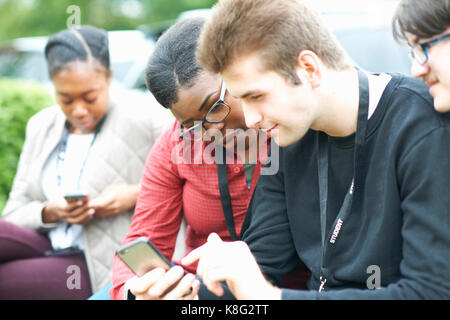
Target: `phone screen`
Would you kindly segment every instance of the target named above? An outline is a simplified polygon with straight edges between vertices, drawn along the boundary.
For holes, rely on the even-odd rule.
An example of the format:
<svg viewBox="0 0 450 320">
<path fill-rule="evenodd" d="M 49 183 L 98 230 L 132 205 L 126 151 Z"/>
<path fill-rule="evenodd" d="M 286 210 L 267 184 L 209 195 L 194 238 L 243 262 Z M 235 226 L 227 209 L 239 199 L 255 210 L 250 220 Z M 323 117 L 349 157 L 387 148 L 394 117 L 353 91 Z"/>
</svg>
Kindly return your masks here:
<svg viewBox="0 0 450 320">
<path fill-rule="evenodd" d="M 146 238 L 142 237 L 118 249 L 117 253 L 119 257 L 137 276 L 141 276 L 153 269 L 159 267 L 168 270 L 172 267 L 170 263 L 165 256 L 160 253 L 158 249 Z"/>
<path fill-rule="evenodd" d="M 70 203 L 77 202 L 77 201 L 86 199 L 88 196 L 85 194 L 66 194 L 64 197 L 67 202 Z"/>
</svg>

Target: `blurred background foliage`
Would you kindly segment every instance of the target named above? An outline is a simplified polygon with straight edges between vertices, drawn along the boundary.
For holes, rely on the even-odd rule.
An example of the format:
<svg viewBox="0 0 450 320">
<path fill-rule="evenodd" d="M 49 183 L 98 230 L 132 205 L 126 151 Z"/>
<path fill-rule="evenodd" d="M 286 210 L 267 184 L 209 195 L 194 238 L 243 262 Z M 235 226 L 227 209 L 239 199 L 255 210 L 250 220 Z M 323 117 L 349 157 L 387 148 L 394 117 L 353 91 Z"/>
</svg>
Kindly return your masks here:
<svg viewBox="0 0 450 320">
<path fill-rule="evenodd" d="M 68 7 L 72 5 L 79 5 L 81 16 L 81 24 L 88 24 L 108 30 L 122 30 L 140 28 L 151 28 L 170 23 L 169 21 L 175 19 L 182 11 L 200 8 L 210 8 L 217 0 L 0 0 L 0 41 L 29 36 L 46 36 L 57 32 L 67 27 L 67 20 L 70 14 L 66 12 Z"/>
<path fill-rule="evenodd" d="M 49 92 L 39 85 L 35 83 L 22 80 L 4 79 L 0 79 L 0 147 L 0 214 L 6 202 L 16 170 L 24 139 L 26 123 L 30 117 L 40 110 L 53 104 L 53 99 Z"/>
</svg>

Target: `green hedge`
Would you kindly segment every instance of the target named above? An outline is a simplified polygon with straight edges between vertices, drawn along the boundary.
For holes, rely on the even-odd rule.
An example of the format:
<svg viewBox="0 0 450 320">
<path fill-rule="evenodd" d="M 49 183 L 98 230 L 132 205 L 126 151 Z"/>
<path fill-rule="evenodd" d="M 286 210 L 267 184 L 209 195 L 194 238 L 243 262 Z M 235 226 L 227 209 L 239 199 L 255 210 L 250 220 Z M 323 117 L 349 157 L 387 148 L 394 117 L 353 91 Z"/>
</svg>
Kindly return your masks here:
<svg viewBox="0 0 450 320">
<path fill-rule="evenodd" d="M 37 83 L 20 80 L 0 79 L 0 215 L 6 203 L 16 171 L 18 161 L 22 148 L 25 136 L 26 123 L 30 117 L 40 110 L 53 104 L 53 99 L 49 92 Z"/>
</svg>

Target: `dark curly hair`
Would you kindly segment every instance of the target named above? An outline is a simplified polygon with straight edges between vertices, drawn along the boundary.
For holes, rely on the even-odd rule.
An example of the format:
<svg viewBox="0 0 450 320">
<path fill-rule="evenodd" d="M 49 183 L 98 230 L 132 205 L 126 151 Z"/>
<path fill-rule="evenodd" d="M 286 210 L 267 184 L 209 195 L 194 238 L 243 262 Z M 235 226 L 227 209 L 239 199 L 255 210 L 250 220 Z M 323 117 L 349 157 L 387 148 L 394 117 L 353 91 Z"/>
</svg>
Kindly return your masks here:
<svg viewBox="0 0 450 320">
<path fill-rule="evenodd" d="M 406 40 L 408 32 L 416 37 L 416 42 L 420 39 L 430 38 L 443 32 L 450 26 L 450 0 L 402 0 L 399 5 L 394 15 L 392 23 L 393 35 L 396 40 Z"/>
<path fill-rule="evenodd" d="M 153 53 L 149 60 L 146 70 L 146 80 L 147 86 L 158 102 L 166 108 L 169 108 L 178 101 L 178 91 L 180 87 L 189 88 L 193 86 L 195 81 L 204 69 L 200 65 L 195 55 L 197 44 L 201 29 L 206 19 L 202 17 L 190 17 L 179 21 L 168 29 L 158 40 Z"/>
</svg>

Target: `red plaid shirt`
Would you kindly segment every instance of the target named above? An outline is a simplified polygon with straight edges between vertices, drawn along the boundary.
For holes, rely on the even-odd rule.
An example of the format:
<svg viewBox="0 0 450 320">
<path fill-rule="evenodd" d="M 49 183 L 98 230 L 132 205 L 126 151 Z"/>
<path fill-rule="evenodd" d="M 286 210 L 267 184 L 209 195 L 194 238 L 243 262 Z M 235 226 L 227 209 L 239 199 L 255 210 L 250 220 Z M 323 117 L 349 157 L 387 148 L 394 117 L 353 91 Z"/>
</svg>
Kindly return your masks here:
<svg viewBox="0 0 450 320">
<path fill-rule="evenodd" d="M 173 254 L 177 236 L 183 216 L 187 222 L 186 237 L 187 253 L 205 243 L 209 234 L 214 231 L 225 241 L 232 241 L 226 225 L 219 192 L 217 168 L 217 164 L 193 164 L 175 163 L 172 159 L 180 144 L 179 131 L 180 125 L 177 120 L 171 128 L 165 131 L 157 140 L 151 150 L 147 159 L 141 183 L 141 189 L 129 231 L 123 242 L 124 245 L 142 236 L 148 237 L 169 260 Z M 227 174 L 237 236 L 240 232 L 250 200 L 260 174 L 262 164 L 258 162 L 255 168 L 250 190 L 247 186 L 243 164 L 233 164 L 227 165 Z M 123 299 L 123 284 L 134 275 L 116 255 L 113 264 L 113 287 L 110 292 L 112 299 Z M 186 270 L 195 274 L 196 265 Z"/>
</svg>

